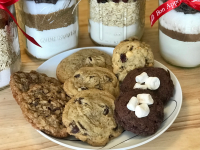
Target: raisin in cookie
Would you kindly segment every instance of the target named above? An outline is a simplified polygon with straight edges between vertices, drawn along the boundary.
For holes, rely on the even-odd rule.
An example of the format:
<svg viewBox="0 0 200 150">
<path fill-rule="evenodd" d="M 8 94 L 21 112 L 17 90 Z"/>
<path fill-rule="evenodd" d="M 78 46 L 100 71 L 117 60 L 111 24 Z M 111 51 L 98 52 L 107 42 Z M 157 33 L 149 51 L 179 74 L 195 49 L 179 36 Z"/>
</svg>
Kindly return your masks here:
<svg viewBox="0 0 200 150">
<path fill-rule="evenodd" d="M 64 83 L 66 79 L 67 79 L 73 76 L 74 73 L 82 67 L 92 67 L 94 66 L 107 68 L 112 71 L 112 60 L 111 56 L 104 52 L 99 50 L 93 49 L 84 49 L 77 52 L 76 52 L 62 60 L 59 64 L 56 71 L 57 78 L 58 78 L 60 82 Z"/>
<path fill-rule="evenodd" d="M 97 89 L 109 92 L 111 94 L 116 97 L 118 96 L 119 92 L 119 83 L 115 75 L 109 70 L 105 68 L 99 67 L 82 67 L 82 68 L 75 72 L 75 73 L 72 77 L 65 81 L 64 85 L 64 89 L 67 94 L 71 97 L 72 97 L 82 90 Z"/>
<path fill-rule="evenodd" d="M 122 133 L 123 129 L 119 126 L 116 123 L 113 115 L 115 106 L 114 103 L 115 98 L 110 94 L 108 92 L 96 90 L 97 89 L 90 89 L 92 90 L 83 91 L 79 93 L 68 102 L 65 107 L 62 118 L 64 123 L 67 128 L 68 134 L 73 135 L 77 138 L 88 143 L 93 146 L 102 146 L 109 142 L 112 139 L 119 136 Z"/>
<path fill-rule="evenodd" d="M 115 48 L 113 52 L 112 60 L 113 66 L 113 71 L 118 77 L 119 81 L 123 81 L 128 72 L 136 68 L 140 68 L 146 66 L 153 66 L 154 62 L 154 57 L 152 52 L 150 46 L 144 43 L 145 42 L 139 42 L 141 41 L 135 39 L 132 41 L 123 41 L 118 45 Z"/>
<path fill-rule="evenodd" d="M 33 127 L 46 133 L 52 136 L 61 138 L 67 136 L 67 130 L 63 123 L 62 122 L 62 113 L 64 109 L 65 105 L 68 101 L 70 99 L 65 93 L 60 82 L 54 78 L 48 77 L 44 74 L 41 74 L 35 71 L 31 71 L 30 73 L 19 72 L 15 73 L 11 76 L 10 86 L 14 97 L 20 106 L 20 107 L 25 118 L 26 118 L 28 122 L 32 124 Z"/>
<path fill-rule="evenodd" d="M 125 130 L 130 131 L 136 134 L 144 136 L 153 134 L 158 130 L 160 126 L 163 121 L 164 115 L 164 107 L 162 102 L 155 94 L 150 91 L 146 90 L 136 90 L 132 91 L 120 93 L 120 95 L 116 101 L 115 102 L 115 118 L 116 120 Z M 151 94 L 152 98 L 153 98 L 154 102 L 152 105 L 148 105 L 150 110 L 150 112 L 147 117 L 139 118 L 135 115 L 135 111 L 132 111 L 127 108 L 127 104 L 131 98 L 131 97 L 135 96 L 136 98 L 137 94 L 141 94 L 144 93 Z"/>
<path fill-rule="evenodd" d="M 160 85 L 158 89 L 156 90 L 149 90 L 148 88 L 148 91 L 151 91 L 158 96 L 159 96 L 160 99 L 164 104 L 169 101 L 169 100 L 173 95 L 174 89 L 174 85 L 172 80 L 171 79 L 169 71 L 164 70 L 163 68 L 151 67 L 143 67 L 145 68 L 141 68 L 135 69 L 129 72 L 123 81 L 120 87 L 120 90 L 123 92 L 131 91 L 135 90 L 133 88 L 136 83 L 135 79 L 136 77 L 137 76 L 144 72 L 146 72 L 149 77 L 155 77 L 159 78 L 160 82 Z"/>
</svg>

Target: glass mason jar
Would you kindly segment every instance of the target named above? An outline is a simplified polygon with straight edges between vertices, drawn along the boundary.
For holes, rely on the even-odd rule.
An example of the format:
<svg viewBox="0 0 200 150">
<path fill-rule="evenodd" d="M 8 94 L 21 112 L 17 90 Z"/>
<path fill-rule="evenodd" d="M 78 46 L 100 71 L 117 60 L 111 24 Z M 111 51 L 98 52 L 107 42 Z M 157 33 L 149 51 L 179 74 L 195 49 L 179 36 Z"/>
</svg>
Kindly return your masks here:
<svg viewBox="0 0 200 150">
<path fill-rule="evenodd" d="M 29 40 L 23 39 L 27 52 L 34 57 L 41 59 L 47 59 L 61 52 L 74 48 L 78 46 L 78 32 L 79 28 L 78 23 L 78 13 L 77 0 L 21 0 L 15 4 L 17 13 L 18 20 L 21 22 L 20 26 L 27 34 L 31 36 L 40 44 L 42 48 L 39 47 L 30 42 Z"/>
<path fill-rule="evenodd" d="M 182 67 L 195 67 L 199 65 L 200 65 L 200 16 L 200 12 L 190 7 L 183 3 L 180 6 L 170 11 L 164 15 L 159 19 L 159 45 L 161 54 L 164 59 L 171 64 L 174 65 Z M 168 0 L 159 0 L 160 5 L 167 1 Z"/>
<path fill-rule="evenodd" d="M 20 70 L 21 59 L 20 54 L 20 49 L 18 39 L 18 34 L 17 27 L 13 20 L 12 19 L 6 11 L 0 9 L 0 90 L 4 89 L 5 87 L 9 85 L 10 79 L 11 74 Z M 7 7 L 13 15 L 14 17 L 15 15 L 15 10 L 13 5 L 12 5 L 8 7 Z"/>
<path fill-rule="evenodd" d="M 116 46 L 122 41 L 126 39 L 134 37 L 140 39 L 142 36 L 144 31 L 145 21 L 145 8 L 146 0 L 89 0 L 90 13 L 89 22 L 89 30 L 90 36 L 93 42 L 97 43 L 98 45 L 111 46 Z"/>
</svg>

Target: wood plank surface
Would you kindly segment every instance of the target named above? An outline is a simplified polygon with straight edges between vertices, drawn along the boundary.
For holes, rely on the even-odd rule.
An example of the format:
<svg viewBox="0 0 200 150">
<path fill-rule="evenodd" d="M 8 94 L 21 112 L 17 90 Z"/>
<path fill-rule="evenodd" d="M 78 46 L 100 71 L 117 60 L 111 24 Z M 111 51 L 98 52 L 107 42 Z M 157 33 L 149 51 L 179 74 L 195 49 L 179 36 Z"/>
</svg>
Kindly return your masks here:
<svg viewBox="0 0 200 150">
<path fill-rule="evenodd" d="M 200 67 L 187 69 L 173 66 L 164 61 L 160 54 L 159 50 L 158 41 L 158 22 L 152 28 L 150 27 L 149 16 L 158 5 L 158 0 L 147 0 L 146 7 L 146 18 L 145 32 L 142 40 L 151 45 L 156 60 L 157 60 L 166 66 L 175 74 L 179 81 L 181 85 L 183 93 L 183 102 L 181 110 L 176 120 L 167 131 L 157 138 L 149 143 L 136 148 L 134 149 L 137 150 L 200 150 Z M 4 90 L 0 91 L 0 150 L 42 150 L 71 150 L 68 148 L 66 148 L 59 145 L 50 141 L 39 134 L 24 118 L 19 107 L 12 96 L 10 88 L 9 87 Z M 79 37 L 79 47 L 96 46 L 92 42 L 89 37 L 88 30 L 88 0 L 82 0 L 79 5 L 80 36 Z M 27 55 L 24 50 L 22 45 L 21 50 L 22 65 L 21 70 L 24 71 L 36 70 L 38 66 L 44 62 L 44 61 L 33 58 Z"/>
</svg>

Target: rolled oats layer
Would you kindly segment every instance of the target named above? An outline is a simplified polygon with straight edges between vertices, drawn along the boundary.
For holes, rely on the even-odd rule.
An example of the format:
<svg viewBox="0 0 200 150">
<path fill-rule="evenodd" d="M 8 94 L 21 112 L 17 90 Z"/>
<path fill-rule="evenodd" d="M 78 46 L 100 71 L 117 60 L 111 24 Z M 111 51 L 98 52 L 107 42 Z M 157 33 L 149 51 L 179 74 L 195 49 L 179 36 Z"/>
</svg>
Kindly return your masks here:
<svg viewBox="0 0 200 150">
<path fill-rule="evenodd" d="M 1 71 L 11 66 L 16 57 L 16 55 L 14 51 L 13 52 L 12 42 L 9 38 L 8 33 L 6 30 L 6 28 L 4 29 L 0 29 L 0 71 Z"/>
<path fill-rule="evenodd" d="M 128 26 L 134 24 L 140 19 L 141 24 L 145 25 L 144 24 L 145 6 L 145 1 L 147 0 L 128 0 L 126 3 L 121 0 L 117 3 L 116 3 L 111 0 L 107 0 L 103 2 L 99 2 L 98 4 L 97 0 L 90 0 L 90 19 L 96 22 L 102 22 L 103 25 L 111 26 L 115 26 L 119 27 Z"/>
</svg>

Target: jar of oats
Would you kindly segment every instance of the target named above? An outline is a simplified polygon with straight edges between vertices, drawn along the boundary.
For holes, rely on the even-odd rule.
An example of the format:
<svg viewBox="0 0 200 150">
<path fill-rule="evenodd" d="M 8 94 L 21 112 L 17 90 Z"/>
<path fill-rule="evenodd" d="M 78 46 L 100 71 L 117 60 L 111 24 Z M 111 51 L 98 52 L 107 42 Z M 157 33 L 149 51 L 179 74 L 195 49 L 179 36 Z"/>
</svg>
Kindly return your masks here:
<svg viewBox="0 0 200 150">
<path fill-rule="evenodd" d="M 5 87 L 9 85 L 10 79 L 11 74 L 15 72 L 20 70 L 21 59 L 20 56 L 20 49 L 18 39 L 18 34 L 17 27 L 13 20 L 11 18 L 8 13 L 3 10 L 0 9 L 0 90 L 4 89 Z M 15 16 L 15 10 L 13 5 L 11 6 L 8 7 L 8 8 L 13 15 Z"/>
<path fill-rule="evenodd" d="M 42 47 L 38 47 L 24 37 L 22 44 L 23 44 L 27 51 L 27 53 L 39 59 L 48 59 L 53 56 L 64 51 L 74 48 L 78 47 L 78 34 L 79 30 L 78 21 L 78 13 L 77 0 L 19 0 L 19 2 L 15 4 L 17 11 L 17 16 L 21 27 L 26 33 L 34 38 Z"/>
<path fill-rule="evenodd" d="M 100 45 L 111 46 L 115 46 L 119 44 L 121 40 L 122 41 L 126 39 L 134 37 L 140 39 L 142 36 L 144 31 L 145 21 L 145 8 L 146 0 L 90 0 L 89 3 L 90 10 L 89 25 L 89 31 L 91 39 L 96 43 Z"/>
</svg>

